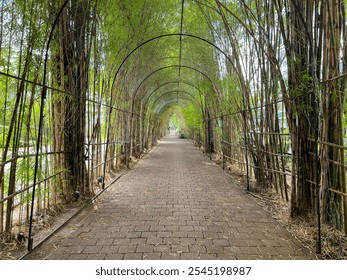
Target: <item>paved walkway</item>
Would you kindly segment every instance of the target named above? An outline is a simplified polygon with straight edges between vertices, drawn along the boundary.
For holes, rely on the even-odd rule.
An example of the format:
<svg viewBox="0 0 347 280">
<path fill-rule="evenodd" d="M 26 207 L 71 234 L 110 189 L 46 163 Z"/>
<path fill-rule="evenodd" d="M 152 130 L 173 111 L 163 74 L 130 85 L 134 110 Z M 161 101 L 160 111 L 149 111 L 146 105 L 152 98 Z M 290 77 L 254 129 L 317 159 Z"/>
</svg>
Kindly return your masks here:
<svg viewBox="0 0 347 280">
<path fill-rule="evenodd" d="M 314 257 L 301 246 L 283 229 L 247 194 L 233 183 L 232 179 L 198 150 L 189 141 L 170 136 L 164 139 L 157 147 L 132 170 L 118 180 L 115 184 L 99 197 L 93 206 L 87 208 L 34 253 L 30 258 L 43 259 L 161 259 L 167 260 L 181 259 L 309 259 Z"/>
</svg>

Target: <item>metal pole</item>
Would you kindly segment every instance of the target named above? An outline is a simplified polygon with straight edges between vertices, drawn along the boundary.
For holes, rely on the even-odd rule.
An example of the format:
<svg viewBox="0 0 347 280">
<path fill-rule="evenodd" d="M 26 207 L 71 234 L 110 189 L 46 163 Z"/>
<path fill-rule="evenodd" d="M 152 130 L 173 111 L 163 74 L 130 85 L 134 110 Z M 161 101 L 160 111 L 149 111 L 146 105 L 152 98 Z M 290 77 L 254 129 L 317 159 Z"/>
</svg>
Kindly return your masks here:
<svg viewBox="0 0 347 280">
<path fill-rule="evenodd" d="M 315 130 L 314 134 L 315 138 L 315 177 L 316 185 L 317 207 L 317 237 L 316 252 L 317 254 L 321 254 L 322 249 L 321 234 L 321 215 L 320 194 L 320 187 L 319 183 L 320 175 L 319 166 L 320 168 L 319 155 L 318 149 L 319 127 L 319 118 L 318 107 L 317 98 L 318 98 L 315 93 L 314 99 L 315 121 Z"/>
<path fill-rule="evenodd" d="M 209 114 L 208 115 L 208 147 L 210 160 L 212 160 L 212 146 L 211 131 L 211 122 Z"/>
<path fill-rule="evenodd" d="M 140 156 L 143 152 L 143 102 L 141 99 L 140 106 L 140 115 L 139 119 L 140 125 L 140 134 L 139 132 L 140 137 L 139 141 L 140 145 Z"/>
<path fill-rule="evenodd" d="M 247 191 L 251 190 L 250 189 L 249 180 L 249 170 L 248 153 L 248 145 L 247 132 L 246 130 L 247 126 L 246 113 L 246 109 L 241 113 L 243 113 L 244 125 L 244 136 L 245 154 L 246 172 L 247 187 Z"/>
<path fill-rule="evenodd" d="M 224 128 L 223 130 L 224 124 L 224 120 L 222 115 L 221 120 L 221 143 L 222 159 L 222 167 L 224 171 L 225 169 L 225 164 L 224 149 L 223 150 L 224 144 Z"/>
</svg>

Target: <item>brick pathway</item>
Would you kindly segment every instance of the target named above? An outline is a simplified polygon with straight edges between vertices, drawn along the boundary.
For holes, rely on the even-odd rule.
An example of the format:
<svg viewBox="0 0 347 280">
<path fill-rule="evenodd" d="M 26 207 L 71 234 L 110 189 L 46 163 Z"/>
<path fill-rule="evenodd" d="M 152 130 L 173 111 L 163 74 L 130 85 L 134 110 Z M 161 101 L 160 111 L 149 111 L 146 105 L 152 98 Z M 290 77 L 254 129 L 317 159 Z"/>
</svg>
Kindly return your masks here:
<svg viewBox="0 0 347 280">
<path fill-rule="evenodd" d="M 33 253 L 29 258 L 44 259 L 163 259 L 167 260 L 176 259 L 308 259 L 315 258 L 283 229 L 248 195 L 233 183 L 231 178 L 186 140 L 168 136 L 157 147 L 132 170 L 122 177 L 110 188 L 96 200 L 93 206 L 87 208 L 54 236 Z"/>
</svg>

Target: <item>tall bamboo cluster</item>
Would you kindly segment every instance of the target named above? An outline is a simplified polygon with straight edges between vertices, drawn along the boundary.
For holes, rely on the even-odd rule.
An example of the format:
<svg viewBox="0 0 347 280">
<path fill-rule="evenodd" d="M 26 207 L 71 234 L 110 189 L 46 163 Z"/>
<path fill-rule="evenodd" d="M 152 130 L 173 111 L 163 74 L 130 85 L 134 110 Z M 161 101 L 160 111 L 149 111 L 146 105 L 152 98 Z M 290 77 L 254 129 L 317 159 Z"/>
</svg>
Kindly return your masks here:
<svg viewBox="0 0 347 280">
<path fill-rule="evenodd" d="M 226 106 L 216 110 L 211 119 L 216 135 L 218 128 L 218 120 L 223 121 L 223 137 L 221 141 L 224 153 L 232 161 L 241 163 L 242 167 L 249 166 L 249 171 L 264 188 L 273 187 L 290 203 L 291 216 L 305 216 L 319 209 L 323 221 L 346 230 L 346 182 L 344 146 L 345 129 L 344 124 L 346 69 L 346 9 L 344 1 L 292 1 L 241 1 L 229 3 L 222 1 L 215 1 L 217 12 L 224 27 L 225 48 L 231 59 L 226 67 L 230 76 L 237 77 L 237 86 L 233 81 L 229 82 L 233 89 L 233 101 L 227 94 L 218 98 L 220 103 L 234 102 L 232 111 Z"/>
<path fill-rule="evenodd" d="M 30 222 L 34 220 L 34 230 L 39 229 L 47 218 L 66 205 L 91 197 L 106 186 L 108 180 L 115 176 L 118 171 L 128 166 L 134 157 L 138 157 L 155 143 L 155 138 L 163 133 L 157 126 L 145 120 L 138 105 L 131 107 L 132 100 L 128 89 L 121 81 L 127 70 L 122 69 L 119 77 L 115 77 L 115 72 L 121 60 L 113 54 L 123 43 L 118 36 L 113 41 L 101 17 L 107 17 L 105 7 L 110 7 L 114 4 L 106 2 L 99 6 L 97 1 L 77 1 L 55 0 L 44 3 L 37 1 L 17 1 L 2 1 L 0 5 L 0 70 L 1 108 L 0 147 L 1 155 L 0 178 L 0 236 L 10 240 L 22 231 L 26 236 Z M 132 46 L 124 46 L 122 55 L 126 54 Z M 41 112 L 43 121 L 40 126 Z"/>
</svg>

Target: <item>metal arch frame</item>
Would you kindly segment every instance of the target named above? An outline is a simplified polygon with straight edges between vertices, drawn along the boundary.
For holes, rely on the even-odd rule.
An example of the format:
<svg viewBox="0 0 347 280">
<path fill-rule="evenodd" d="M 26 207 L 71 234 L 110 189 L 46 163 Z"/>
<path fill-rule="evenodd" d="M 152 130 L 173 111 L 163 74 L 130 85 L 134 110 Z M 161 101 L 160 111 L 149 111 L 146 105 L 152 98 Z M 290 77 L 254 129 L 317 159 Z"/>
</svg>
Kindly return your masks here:
<svg viewBox="0 0 347 280">
<path fill-rule="evenodd" d="M 202 106 L 196 98 L 192 94 L 187 91 L 182 90 L 179 89 L 175 90 L 167 91 L 163 93 L 153 101 L 153 105 L 157 105 L 156 104 L 160 99 L 164 98 L 169 97 L 174 93 L 182 93 L 190 97 L 192 101 L 195 101 L 197 106 L 201 108 Z M 144 108 L 148 108 L 147 106 Z"/>
<path fill-rule="evenodd" d="M 135 102 L 135 100 L 140 88 L 143 84 L 146 81 L 153 75 L 158 72 L 166 69 L 173 68 L 181 67 L 182 68 L 186 68 L 194 71 L 200 74 L 210 82 L 214 90 L 218 93 L 219 93 L 218 89 L 211 78 L 205 73 L 198 69 L 197 68 L 185 65 L 180 65 L 174 64 L 176 65 L 170 65 L 161 67 L 157 69 L 156 69 L 147 75 L 140 83 L 136 89 L 133 95 L 132 101 L 132 105 L 131 111 L 134 112 Z M 202 112 L 203 110 L 202 106 L 200 106 L 202 108 Z M 196 86 L 193 87 L 197 88 Z"/>
<path fill-rule="evenodd" d="M 158 89 L 169 84 L 178 84 L 179 82 L 177 81 L 170 81 L 160 85 L 150 93 L 147 97 L 146 101 L 144 105 L 141 104 L 142 108 L 146 111 L 147 111 L 148 107 L 147 108 L 149 102 L 151 98 Z M 185 81 L 179 81 L 182 83 L 186 84 L 193 87 L 194 88 L 199 91 L 200 95 L 200 104 L 198 104 L 198 107 L 200 107 L 201 111 L 201 114 L 204 120 L 205 117 L 205 113 L 204 106 L 203 102 L 201 98 L 201 95 L 205 96 L 205 94 L 197 87 L 189 82 Z M 199 101 L 198 99 L 194 97 L 196 99 L 197 103 L 199 103 Z"/>
<path fill-rule="evenodd" d="M 172 81 L 166 82 L 160 85 L 150 93 L 147 96 L 146 94 L 147 100 L 146 98 L 145 107 L 149 101 L 155 93 L 155 92 L 161 88 L 170 84 L 176 84 L 180 83 L 191 86 L 192 87 L 197 90 L 200 94 L 204 95 L 204 94 L 201 90 L 201 89 L 197 87 L 193 84 L 187 81 L 180 81 L 176 80 L 178 81 Z"/>
<path fill-rule="evenodd" d="M 143 46 L 153 41 L 158 40 L 162 38 L 176 36 L 193 38 L 204 42 L 212 46 L 224 55 L 227 60 L 233 65 L 233 64 L 229 56 L 221 49 L 213 43 L 208 40 L 195 35 L 188 34 L 182 33 L 174 33 L 170 34 L 165 34 L 151 38 L 141 43 L 130 52 L 123 60 L 117 69 L 114 76 L 111 87 L 110 91 L 113 92 L 116 80 L 120 71 L 122 67 L 132 54 Z M 110 126 L 108 126 L 106 139 L 107 139 L 105 154 L 104 156 L 106 161 L 108 154 L 108 150 L 110 130 Z M 110 123 L 111 117 L 113 110 L 111 107 L 107 119 L 107 123 Z M 206 75 L 204 75 L 211 83 L 218 94 L 218 91 L 211 79 Z M 132 116 L 134 109 L 135 102 L 134 102 L 136 95 L 132 99 Z M 188 68 L 193 69 L 202 74 L 203 72 L 187 65 Z M 104 178 L 106 175 L 106 165 L 104 167 L 103 174 Z M 113 94 L 111 94 L 111 98 L 110 103 L 113 104 Z M 174 67 L 184 67 L 181 65 L 177 65 Z M 103 182 L 102 188 L 104 189 L 105 183 Z M 170 68 L 168 65 L 166 68 Z"/>
<path fill-rule="evenodd" d="M 153 41 L 168 37 L 172 37 L 179 36 L 180 38 L 185 37 L 191 38 L 204 42 L 209 45 L 213 47 L 223 54 L 227 60 L 228 61 L 234 66 L 233 62 L 232 61 L 228 55 L 220 48 L 215 44 L 208 40 L 199 36 L 180 32 L 178 33 L 174 33 L 164 34 L 157 36 L 151 38 L 143 42 L 138 45 L 127 54 L 117 69 L 114 76 L 111 87 L 111 92 L 113 92 L 116 80 L 120 71 L 122 67 L 126 62 L 132 54 L 145 45 Z M 108 115 L 108 122 L 110 122 L 110 117 L 112 113 L 112 107 Z M 113 102 L 113 96 L 111 93 L 111 101 L 110 99 L 111 105 Z M 109 130 L 108 128 L 107 135 L 107 139 L 109 136 Z M 105 156 L 106 157 L 107 155 L 107 151 L 106 149 Z M 182 65 L 178 65 L 178 67 L 182 67 Z"/>
<path fill-rule="evenodd" d="M 132 54 L 142 47 L 143 46 L 153 41 L 168 37 L 171 37 L 178 36 L 181 38 L 186 37 L 195 39 L 204 42 L 209 45 L 213 47 L 225 56 L 225 57 L 231 64 L 234 68 L 236 68 L 233 63 L 229 56 L 220 48 L 216 45 L 210 41 L 204 38 L 195 35 L 178 32 L 180 33 L 175 33 L 165 34 L 153 37 L 143 42 L 138 45 L 131 51 L 126 56 L 122 61 L 118 68 L 117 69 L 114 76 L 111 87 L 111 93 L 113 92 L 117 77 L 122 67 Z M 108 149 L 110 130 L 110 126 L 108 126 L 107 133 L 107 141 L 105 153 L 105 160 L 107 159 L 108 153 Z M 111 117 L 113 111 L 111 107 L 107 118 L 107 123 L 110 123 Z M 113 94 L 111 94 L 110 104 L 111 103 L 112 105 L 113 101 Z M 132 106 L 132 114 L 133 116 L 134 99 L 133 97 L 132 101 L 133 105 Z M 104 178 L 106 174 L 106 164 L 104 167 Z M 105 184 L 104 182 L 102 188 L 104 188 Z M 180 68 L 183 65 L 179 65 Z M 248 168 L 247 170 L 247 176 L 248 174 Z M 247 165 L 248 167 L 248 162 Z"/>
<path fill-rule="evenodd" d="M 182 68 L 186 68 L 194 71 L 200 74 L 206 78 L 209 81 L 216 92 L 219 93 L 219 92 L 215 84 L 212 80 L 207 74 L 200 70 L 194 67 L 186 65 L 182 65 L 177 64 L 173 65 L 169 65 L 161 67 L 157 69 L 156 69 L 147 75 L 140 83 L 136 89 L 133 95 L 133 101 L 136 98 L 141 86 L 153 75 L 156 73 L 167 69 L 180 67 Z"/>
<path fill-rule="evenodd" d="M 161 106 L 156 107 L 158 108 L 157 110 L 153 112 L 155 116 L 161 115 L 160 114 L 164 108 L 171 106 L 173 103 L 177 103 L 177 101 L 175 97 L 171 97 L 173 98 L 166 100 L 168 101 L 160 104 Z M 187 97 L 180 96 L 182 97 L 178 100 L 180 101 L 187 100 L 185 101 L 192 102 L 190 101 L 192 100 Z"/>
<path fill-rule="evenodd" d="M 192 38 L 204 42 L 218 50 L 218 51 L 224 55 L 228 62 L 229 61 L 234 67 L 234 65 L 227 53 L 226 53 L 220 48 L 215 44 L 208 40 L 199 36 L 185 33 L 170 33 L 168 34 L 164 34 L 157 36 L 151 38 L 143 42 L 136 46 L 133 50 L 128 53 L 119 66 L 116 71 L 114 77 L 111 88 L 111 92 L 112 92 L 115 82 L 122 67 L 132 54 L 139 49 L 145 45 L 153 41 L 168 37 L 172 37 L 175 36 Z"/>
<path fill-rule="evenodd" d="M 192 64 L 194 66 L 186 65 L 193 68 L 206 77 L 212 84 L 212 79 L 206 74 L 200 70 L 199 69 L 200 65 L 194 65 L 194 62 L 188 59 L 186 59 L 184 60 Z M 163 57 L 158 59 L 158 61 L 163 61 L 167 59 L 179 59 L 179 56 L 165 56 Z M 213 85 L 213 86 L 216 92 L 219 93 L 218 87 L 214 84 Z M 192 84 L 194 83 L 190 83 L 190 85 L 194 87 L 200 91 L 202 94 L 202 91 L 198 89 L 199 88 Z M 182 82 L 180 78 L 178 78 L 177 80 L 177 84 L 178 83 Z M 138 91 L 140 86 L 139 84 L 137 91 Z M 153 70 L 153 72 L 155 71 L 157 70 Z M 178 66 L 179 68 L 179 65 Z"/>
</svg>

